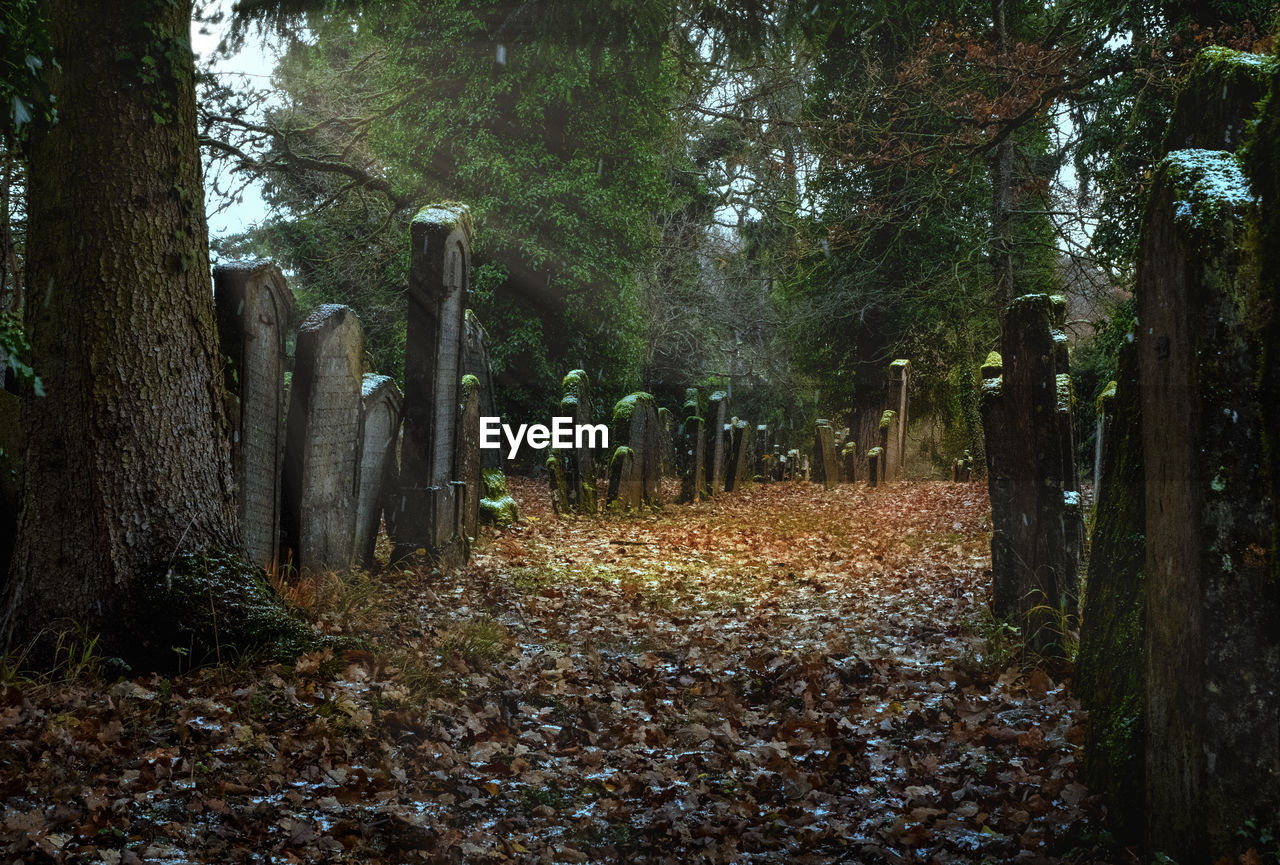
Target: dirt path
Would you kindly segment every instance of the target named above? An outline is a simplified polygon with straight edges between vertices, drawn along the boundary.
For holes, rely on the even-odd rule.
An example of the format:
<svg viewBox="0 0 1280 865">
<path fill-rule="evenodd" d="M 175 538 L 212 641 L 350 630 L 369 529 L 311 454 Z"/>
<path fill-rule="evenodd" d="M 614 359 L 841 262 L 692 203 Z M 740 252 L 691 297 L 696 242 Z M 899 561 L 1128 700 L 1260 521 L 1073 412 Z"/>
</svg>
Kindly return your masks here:
<svg viewBox="0 0 1280 865">
<path fill-rule="evenodd" d="M 117 683 L 105 708 L 84 685 L 9 696 L 0 724 L 12 739 L 0 761 L 9 851 L 76 852 L 68 861 L 196 858 L 214 861 L 713 862 L 1104 861 L 1090 799 L 1074 778 L 1081 732 L 1076 704 L 1044 673 L 1001 672 L 1010 659 L 1001 632 L 984 623 L 987 504 L 978 485 L 905 484 L 879 490 L 795 484 L 761 486 L 644 518 L 555 519 L 541 485 L 515 480 L 524 521 L 486 544 L 465 573 L 449 578 L 388 575 L 330 591 L 314 586 L 329 629 L 367 631 L 384 650 L 305 656 L 298 663 Z M 59 767 L 40 762 L 41 747 L 73 753 L 80 762 Z M 99 824 L 122 833 L 97 853 Z M 25 848 L 13 838 L 24 827 L 36 833 Z"/>
</svg>

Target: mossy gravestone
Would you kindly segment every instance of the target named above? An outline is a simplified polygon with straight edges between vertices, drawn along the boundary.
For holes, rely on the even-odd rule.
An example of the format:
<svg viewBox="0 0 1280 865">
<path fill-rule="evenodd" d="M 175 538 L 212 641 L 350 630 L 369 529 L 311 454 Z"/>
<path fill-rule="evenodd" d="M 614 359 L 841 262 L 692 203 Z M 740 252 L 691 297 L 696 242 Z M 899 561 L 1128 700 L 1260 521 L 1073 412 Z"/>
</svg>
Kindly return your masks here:
<svg viewBox="0 0 1280 865">
<path fill-rule="evenodd" d="M 303 572 L 323 569 L 344 570 L 351 566 L 354 554 L 361 408 L 363 333 L 354 311 L 343 305 L 326 305 L 316 308 L 301 325 L 297 337 L 295 367 L 292 382 L 284 472 L 282 524 L 286 546 L 293 551 L 293 562 Z"/>
<path fill-rule="evenodd" d="M 584 440 L 581 447 L 572 447 L 562 455 L 553 454 L 560 462 L 555 471 L 563 476 L 563 508 L 580 513 L 593 515 L 597 510 L 597 473 L 594 451 Z M 569 372 L 562 381 L 562 397 L 559 409 L 560 416 L 573 417 L 575 427 L 592 423 L 592 399 L 589 379 L 585 371 L 577 369 Z M 553 476 L 553 488 L 561 482 Z"/>
<path fill-rule="evenodd" d="M 1170 153 L 1155 172 L 1143 229 L 1136 289 L 1146 501 L 1147 789 L 1147 843 L 1181 862 L 1209 861 L 1235 847 L 1234 833 L 1248 816 L 1277 814 L 1280 804 L 1280 595 L 1276 590 L 1276 492 L 1265 480 L 1272 406 L 1258 393 L 1264 347 L 1259 339 L 1274 315 L 1274 298 L 1260 295 L 1257 262 L 1245 251 L 1280 243 L 1280 237 L 1251 236 L 1260 214 L 1236 156 L 1220 150 L 1183 150 Z"/>
<path fill-rule="evenodd" d="M 706 471 L 709 494 L 713 496 L 724 490 L 726 452 L 725 454 L 723 430 L 728 418 L 728 395 L 723 391 L 716 391 L 710 396 L 706 418 L 709 425 L 706 430 L 708 441 L 705 454 L 707 461 Z"/>
<path fill-rule="evenodd" d="M 1065 487 L 1058 412 L 1056 352 L 1051 325 L 1053 301 L 1045 294 L 1018 297 L 1007 309 L 1002 327 L 1001 374 L 995 378 L 991 357 L 985 366 L 981 404 L 993 521 L 992 562 L 993 580 L 992 609 L 997 618 L 1018 624 L 1032 650 L 1051 654 L 1061 650 L 1063 636 L 1058 626 L 1059 612 L 1074 609 L 1075 573 L 1067 547 Z"/>
<path fill-rule="evenodd" d="M 745 421 L 735 419 L 730 426 L 729 445 L 731 449 L 726 470 L 726 490 L 741 489 L 752 477 L 754 473 L 752 462 L 753 442 L 752 427 Z"/>
<path fill-rule="evenodd" d="M 481 416 L 497 416 L 492 368 L 486 330 L 472 310 L 466 309 L 464 320 L 463 360 L 462 369 L 464 375 L 472 375 L 477 379 L 479 386 Z M 482 451 L 481 457 L 484 468 L 503 469 L 505 462 L 505 450 L 501 448 L 489 448 Z"/>
<path fill-rule="evenodd" d="M 283 388 L 287 359 L 287 333 L 295 313 L 295 301 L 279 268 L 271 262 L 224 263 L 214 269 L 214 293 L 220 340 L 226 360 L 226 380 L 231 430 L 232 460 L 239 518 L 243 540 L 250 559 L 264 568 L 273 568 L 278 560 L 286 415 L 288 410 Z"/>
<path fill-rule="evenodd" d="M 1104 795 L 1113 832 L 1127 842 L 1141 840 L 1145 771 L 1143 746 L 1145 690 L 1145 653 L 1143 623 L 1143 572 L 1145 556 L 1145 498 L 1137 349 L 1131 341 L 1120 347 L 1118 379 L 1100 399 L 1099 416 L 1106 416 L 1106 439 L 1102 444 L 1100 482 L 1095 485 L 1097 495 L 1076 674 L 1073 689 L 1090 715 L 1085 747 L 1084 776 L 1090 788 Z"/>
<path fill-rule="evenodd" d="M 696 388 L 690 388 L 686 390 L 683 408 L 684 417 L 678 434 L 679 446 L 677 454 L 681 479 L 680 502 L 698 502 L 705 496 L 706 488 L 705 459 L 705 434 L 703 412 L 700 395 Z"/>
<path fill-rule="evenodd" d="M 457 478 L 454 482 L 458 524 L 454 532 L 464 540 L 466 555 L 469 559 L 471 543 L 478 533 L 480 502 L 484 495 L 482 480 L 482 461 L 480 443 L 480 409 L 482 397 L 482 389 L 479 381 L 474 375 L 463 375 L 461 382 L 461 401 L 458 410 L 455 462 Z"/>
<path fill-rule="evenodd" d="M 394 522 L 397 560 L 421 547 L 443 569 L 456 567 L 466 560 L 468 544 L 458 528 L 462 525 L 457 442 L 461 383 L 464 363 L 465 305 L 470 283 L 472 229 L 470 211 L 463 205 L 441 204 L 423 208 L 412 221 L 406 345 L 400 507 Z"/>
<path fill-rule="evenodd" d="M 608 502 L 621 501 L 624 508 L 636 510 L 642 502 L 651 506 L 661 506 L 661 477 L 659 469 L 659 432 L 656 406 L 652 395 L 642 392 L 627 395 L 615 405 L 610 426 L 610 444 L 616 448 L 610 465 Z"/>
<path fill-rule="evenodd" d="M 825 419 L 818 419 L 815 423 L 814 448 L 814 460 L 812 478 L 813 482 L 822 483 L 827 490 L 833 487 L 838 483 L 838 468 L 832 428 L 830 421 Z"/>
<path fill-rule="evenodd" d="M 362 381 L 360 454 L 356 516 L 355 555 L 358 563 L 367 566 L 373 562 L 375 547 L 385 505 L 393 501 L 398 475 L 395 450 L 399 431 L 402 397 L 393 379 L 387 376 L 365 374 Z"/>
</svg>

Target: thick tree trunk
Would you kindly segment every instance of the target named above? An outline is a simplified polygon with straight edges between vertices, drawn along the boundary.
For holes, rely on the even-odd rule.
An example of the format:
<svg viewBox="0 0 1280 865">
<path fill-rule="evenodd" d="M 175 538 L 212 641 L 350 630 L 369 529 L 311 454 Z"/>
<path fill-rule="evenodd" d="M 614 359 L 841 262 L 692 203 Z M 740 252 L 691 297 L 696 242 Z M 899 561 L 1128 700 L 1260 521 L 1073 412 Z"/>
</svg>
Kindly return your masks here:
<svg viewBox="0 0 1280 865">
<path fill-rule="evenodd" d="M 50 71 L 59 113 L 58 124 L 36 130 L 31 144 L 27 284 L 41 287 L 25 306 L 34 366 L 43 379 L 48 396 L 29 399 L 24 412 L 27 437 L 25 502 L 0 627 L 11 645 L 71 620 L 103 635 L 103 648 L 118 652 L 130 643 L 120 624 L 128 619 L 132 580 L 184 550 L 237 542 L 230 466 L 210 278 L 196 125 L 192 58 L 188 45 L 190 2 L 51 0 L 46 9 L 61 71 Z"/>
</svg>

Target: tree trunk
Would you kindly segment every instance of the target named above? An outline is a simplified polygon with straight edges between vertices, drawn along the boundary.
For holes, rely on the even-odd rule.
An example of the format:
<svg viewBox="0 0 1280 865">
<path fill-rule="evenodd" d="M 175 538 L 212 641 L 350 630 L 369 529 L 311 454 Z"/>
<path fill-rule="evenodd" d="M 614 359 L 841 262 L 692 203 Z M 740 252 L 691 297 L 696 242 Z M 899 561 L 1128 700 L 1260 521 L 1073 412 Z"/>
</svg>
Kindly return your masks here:
<svg viewBox="0 0 1280 865">
<path fill-rule="evenodd" d="M 0 632 L 10 646 L 71 620 L 103 636 L 102 648 L 118 653 L 131 643 L 120 623 L 128 620 L 133 580 L 184 551 L 237 542 L 222 382 L 216 367 L 217 345 L 195 115 L 194 66 L 188 43 L 191 2 L 52 0 L 45 6 L 60 70 L 49 70 L 60 120 L 35 130 L 31 141 L 27 284 L 41 287 L 24 307 L 34 363 L 48 396 L 29 399 L 24 411 L 28 444 L 24 509 L 0 622 Z"/>
</svg>

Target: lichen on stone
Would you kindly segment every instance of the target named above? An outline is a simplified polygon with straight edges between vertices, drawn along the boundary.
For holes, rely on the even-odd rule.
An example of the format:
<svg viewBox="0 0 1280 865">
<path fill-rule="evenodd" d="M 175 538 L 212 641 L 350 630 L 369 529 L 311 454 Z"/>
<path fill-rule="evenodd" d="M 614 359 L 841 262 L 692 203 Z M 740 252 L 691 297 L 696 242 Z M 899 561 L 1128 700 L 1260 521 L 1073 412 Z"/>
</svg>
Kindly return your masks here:
<svg viewBox="0 0 1280 865">
<path fill-rule="evenodd" d="M 887 431 L 897 416 L 897 413 L 893 410 L 885 410 L 879 422 L 879 431 Z"/>
<path fill-rule="evenodd" d="M 1116 394 L 1117 384 L 1116 380 L 1110 380 L 1099 395 L 1096 402 L 1096 411 L 1099 416 L 1109 413 Z"/>
<path fill-rule="evenodd" d="M 480 523 L 500 528 L 514 524 L 518 519 L 518 508 L 514 499 L 509 495 L 503 472 L 495 468 L 484 468 L 481 473 L 484 495 L 480 502 Z"/>
<path fill-rule="evenodd" d="M 991 351 L 981 366 L 980 371 L 981 378 L 985 379 L 997 378 L 1002 375 L 1003 367 L 1003 362 L 1001 354 L 995 351 Z"/>
<path fill-rule="evenodd" d="M 1057 410 L 1061 412 L 1067 412 L 1071 411 L 1074 401 L 1074 390 L 1070 374 L 1060 373 L 1055 376 Z"/>
</svg>

